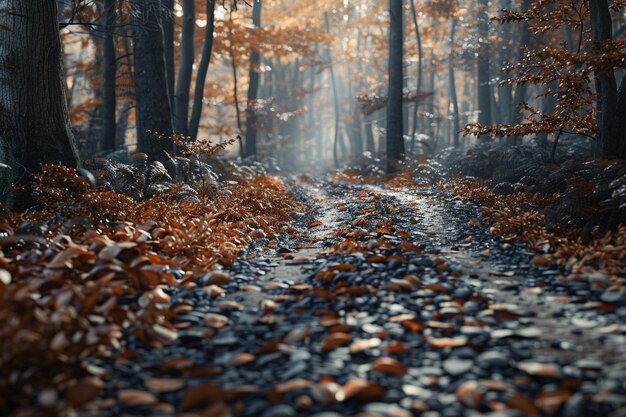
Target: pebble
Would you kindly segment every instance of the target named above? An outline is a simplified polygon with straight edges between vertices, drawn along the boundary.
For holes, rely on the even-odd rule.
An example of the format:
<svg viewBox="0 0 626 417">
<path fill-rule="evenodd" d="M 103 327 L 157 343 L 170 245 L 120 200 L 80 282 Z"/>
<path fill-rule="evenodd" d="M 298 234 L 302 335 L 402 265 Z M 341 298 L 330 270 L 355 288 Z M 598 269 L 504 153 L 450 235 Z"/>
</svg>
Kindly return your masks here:
<svg viewBox="0 0 626 417">
<path fill-rule="evenodd" d="M 503 352 L 497 351 L 488 351 L 483 353 L 478 356 L 476 361 L 478 366 L 488 369 L 495 368 L 504 368 L 508 366 L 510 358 L 508 354 Z"/>
<path fill-rule="evenodd" d="M 472 360 L 456 358 L 450 358 L 443 362 L 444 371 L 453 376 L 457 376 L 465 373 L 471 370 L 474 364 Z"/>
</svg>

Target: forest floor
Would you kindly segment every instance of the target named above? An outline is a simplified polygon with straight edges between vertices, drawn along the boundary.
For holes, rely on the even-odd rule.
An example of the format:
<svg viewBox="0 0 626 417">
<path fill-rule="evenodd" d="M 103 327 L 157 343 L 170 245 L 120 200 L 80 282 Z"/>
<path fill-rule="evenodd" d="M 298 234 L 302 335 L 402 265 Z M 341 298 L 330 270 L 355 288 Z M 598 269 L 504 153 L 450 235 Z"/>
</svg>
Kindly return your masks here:
<svg viewBox="0 0 626 417">
<path fill-rule="evenodd" d="M 197 288 L 167 288 L 172 305 L 185 305 L 188 309 L 174 320 L 179 332 L 175 341 L 156 349 L 131 336 L 125 338 L 126 353 L 120 357 L 95 359 L 92 364 L 108 374 L 103 400 L 92 402 L 83 410 L 85 414 L 183 416 L 335 417 L 352 415 L 400 417 L 507 416 L 618 417 L 626 415 L 626 294 L 611 290 L 607 278 L 597 274 L 573 274 L 554 264 L 536 265 L 534 252 L 523 243 L 503 242 L 488 233 L 477 206 L 434 187 L 393 187 L 304 178 L 288 180 L 292 192 L 305 207 L 271 245 L 263 238 L 242 251 L 232 265 L 199 277 Z"/>
</svg>

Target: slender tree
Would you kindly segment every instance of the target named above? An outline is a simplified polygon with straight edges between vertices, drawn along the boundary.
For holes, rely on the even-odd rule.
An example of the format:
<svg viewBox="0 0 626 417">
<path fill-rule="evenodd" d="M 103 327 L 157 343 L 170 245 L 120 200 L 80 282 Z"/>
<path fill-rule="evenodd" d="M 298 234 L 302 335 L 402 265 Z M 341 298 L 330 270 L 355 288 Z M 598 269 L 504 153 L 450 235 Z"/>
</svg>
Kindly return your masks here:
<svg viewBox="0 0 626 417">
<path fill-rule="evenodd" d="M 326 45 L 326 57 L 328 61 L 330 78 L 333 95 L 334 121 L 333 153 L 335 167 L 339 167 L 339 159 L 338 154 L 340 126 L 340 113 L 338 92 L 331 50 L 330 45 Z M 330 30 L 329 18 L 327 13 L 325 13 L 324 17 L 326 30 L 329 34 Z"/>
<path fill-rule="evenodd" d="M 12 184 L 22 184 L 30 180 L 32 174 L 39 171 L 42 163 L 59 164 L 76 167 L 78 160 L 70 125 L 62 78 L 61 51 L 56 1 L 0 0 L 0 43 L 2 51 L 0 60 L 0 201 L 20 210 L 29 206 L 31 200 L 27 191 L 13 192 Z"/>
<path fill-rule="evenodd" d="M 163 36 L 164 42 L 164 54 L 166 69 L 168 96 L 171 102 L 171 108 L 173 111 L 174 106 L 175 82 L 174 33 L 174 6 L 175 0 L 162 0 L 162 15 Z"/>
<path fill-rule="evenodd" d="M 453 61 L 454 46 L 457 21 L 456 17 L 451 17 L 450 24 L 450 52 L 448 66 L 448 71 L 450 98 L 453 110 L 453 144 L 457 149 L 460 145 L 459 136 L 460 124 L 459 109 L 454 68 Z"/>
<path fill-rule="evenodd" d="M 479 123 L 484 126 L 488 126 L 492 124 L 491 109 L 492 96 L 490 70 L 491 60 L 489 51 L 485 50 L 488 44 L 489 20 L 487 9 L 489 4 L 489 0 L 479 0 L 478 5 L 479 9 L 477 17 L 478 22 L 477 25 L 479 40 L 481 47 L 477 57 L 477 92 L 479 115 Z"/>
<path fill-rule="evenodd" d="M 251 156 L 256 157 L 257 151 L 257 117 L 255 108 L 258 92 L 260 76 L 259 71 L 261 60 L 260 52 L 257 50 L 252 50 L 250 57 L 249 82 L 246 109 L 246 124 L 245 153 L 246 158 Z M 262 0 L 254 0 L 253 9 L 253 26 L 258 30 L 261 26 L 261 22 Z"/>
<path fill-rule="evenodd" d="M 403 122 L 403 116 L 402 112 L 403 102 L 403 5 L 401 0 L 389 0 L 389 11 L 390 15 L 389 34 L 389 47 L 388 70 L 389 79 L 387 111 L 387 172 L 392 172 L 396 171 L 398 167 L 398 163 L 404 155 Z"/>
<path fill-rule="evenodd" d="M 163 34 L 161 23 L 160 0 L 132 0 L 135 8 L 134 15 L 135 31 L 133 39 L 134 61 L 135 71 L 134 80 L 136 96 L 137 133 L 139 149 L 147 153 L 150 159 L 157 160 L 164 160 L 168 158 L 167 152 L 173 152 L 173 144 L 170 137 L 173 131 L 169 99 L 168 98 L 166 69 L 164 57 Z"/>
<path fill-rule="evenodd" d="M 606 68 L 596 68 L 595 73 L 595 83 L 597 96 L 596 107 L 597 113 L 596 126 L 597 130 L 596 143 L 596 155 L 605 158 L 626 158 L 626 135 L 624 131 L 626 124 L 624 120 L 626 113 L 626 83 L 623 78 L 618 92 L 613 66 Z M 607 0 L 589 0 L 592 40 L 598 44 L 612 40 L 612 21 Z"/>
<path fill-rule="evenodd" d="M 195 0 L 184 0 L 182 5 L 183 9 L 183 17 L 182 34 L 180 44 L 180 58 L 174 103 L 174 117 L 173 115 L 174 128 L 176 132 L 186 136 L 188 135 L 188 119 L 189 111 L 190 91 L 195 55 L 194 34 L 196 21 Z"/>
<path fill-rule="evenodd" d="M 215 10 L 216 0 L 206 0 L 206 14 L 207 24 L 205 28 L 204 40 L 201 58 L 196 77 L 192 111 L 189 126 L 189 134 L 193 140 L 197 137 L 202 111 L 204 94 L 204 86 L 211 58 L 213 45 L 215 24 L 215 18 L 214 14 Z"/>
<path fill-rule="evenodd" d="M 108 151 L 113 151 L 116 147 L 116 55 L 114 38 L 115 10 L 115 0 L 103 0 L 105 23 L 104 28 L 103 51 L 103 57 L 102 61 L 103 69 L 102 121 L 102 133 L 101 150 Z"/>
<path fill-rule="evenodd" d="M 415 33 L 418 49 L 417 79 L 416 95 L 417 93 L 418 97 L 422 90 L 423 72 L 423 54 L 420 29 L 414 0 L 409 0 L 411 12 Z M 416 96 L 412 125 L 410 151 L 412 152 L 414 149 L 418 125 L 419 103 Z"/>
</svg>

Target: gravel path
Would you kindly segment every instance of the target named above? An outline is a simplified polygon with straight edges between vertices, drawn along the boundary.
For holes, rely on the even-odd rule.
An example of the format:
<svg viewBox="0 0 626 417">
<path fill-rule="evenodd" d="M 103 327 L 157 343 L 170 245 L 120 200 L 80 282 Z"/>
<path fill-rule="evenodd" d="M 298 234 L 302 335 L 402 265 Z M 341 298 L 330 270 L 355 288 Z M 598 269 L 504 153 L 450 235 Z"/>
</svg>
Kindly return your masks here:
<svg viewBox="0 0 626 417">
<path fill-rule="evenodd" d="M 509 416 L 612 417 L 626 416 L 626 297 L 606 291 L 606 279 L 594 275 L 573 277 L 552 265 L 540 268 L 531 264 L 532 253 L 524 245 L 497 241 L 481 226 L 478 209 L 435 189 L 389 190 L 378 187 L 328 182 L 312 183 L 309 179 L 294 186 L 294 193 L 310 206 L 310 213 L 297 215 L 291 226 L 299 238 L 280 235 L 275 249 L 263 252 L 264 240 L 252 247 L 227 271 L 198 276 L 198 287 L 192 290 L 171 289 L 172 309 L 188 306 L 178 320 L 181 328 L 177 342 L 161 348 L 148 347 L 129 335 L 126 339 L 127 354 L 115 361 L 103 360 L 95 364 L 110 370 L 108 395 L 116 400 L 92 413 L 120 415 L 196 416 L 329 417 L 358 415 L 400 417 Z M 128 389 L 151 393 L 150 401 L 128 401 Z"/>
</svg>

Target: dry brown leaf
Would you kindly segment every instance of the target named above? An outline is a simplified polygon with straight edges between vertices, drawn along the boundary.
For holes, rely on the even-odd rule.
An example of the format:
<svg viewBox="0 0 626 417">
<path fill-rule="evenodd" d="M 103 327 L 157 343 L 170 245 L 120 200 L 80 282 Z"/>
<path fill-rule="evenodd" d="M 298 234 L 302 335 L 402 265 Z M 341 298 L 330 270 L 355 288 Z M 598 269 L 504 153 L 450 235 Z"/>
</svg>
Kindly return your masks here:
<svg viewBox="0 0 626 417">
<path fill-rule="evenodd" d="M 121 404 L 127 407 L 143 406 L 156 404 L 158 401 L 156 397 L 151 393 L 146 391 L 136 390 L 128 389 L 130 390 L 122 390 L 118 392 L 117 397 Z"/>
<path fill-rule="evenodd" d="M 227 325 L 229 321 L 228 317 L 225 316 L 220 314 L 214 313 L 209 313 L 205 316 L 204 320 L 206 325 L 212 328 L 213 328 L 217 329 L 222 328 Z"/>
<path fill-rule="evenodd" d="M 144 386 L 152 391 L 157 392 L 166 392 L 177 391 L 185 386 L 184 380 L 180 379 L 153 378 L 152 378 L 148 378 L 143 381 Z"/>
<path fill-rule="evenodd" d="M 374 371 L 398 376 L 407 374 L 407 369 L 402 363 L 397 360 L 392 358 L 385 357 L 375 360 L 371 365 L 371 369 Z"/>
<path fill-rule="evenodd" d="M 475 381 L 466 381 L 460 385 L 457 389 L 456 394 L 458 400 L 464 405 L 470 408 L 477 409 L 480 405 L 482 401 L 482 397 L 480 388 L 479 384 Z"/>
<path fill-rule="evenodd" d="M 334 333 L 325 338 L 321 345 L 322 349 L 326 351 L 327 350 L 331 350 L 335 348 L 340 346 L 347 345 L 352 339 L 350 335 L 342 332 L 337 332 L 339 333 Z"/>
<path fill-rule="evenodd" d="M 230 361 L 228 363 L 229 366 L 239 366 L 247 364 L 255 361 L 256 360 L 256 356 L 249 353 L 239 353 L 232 357 Z"/>
</svg>

